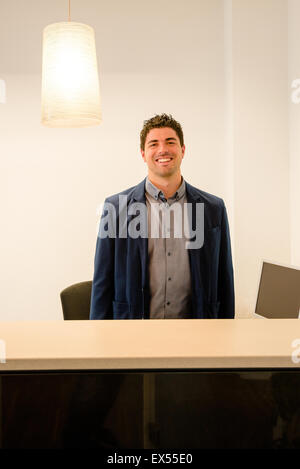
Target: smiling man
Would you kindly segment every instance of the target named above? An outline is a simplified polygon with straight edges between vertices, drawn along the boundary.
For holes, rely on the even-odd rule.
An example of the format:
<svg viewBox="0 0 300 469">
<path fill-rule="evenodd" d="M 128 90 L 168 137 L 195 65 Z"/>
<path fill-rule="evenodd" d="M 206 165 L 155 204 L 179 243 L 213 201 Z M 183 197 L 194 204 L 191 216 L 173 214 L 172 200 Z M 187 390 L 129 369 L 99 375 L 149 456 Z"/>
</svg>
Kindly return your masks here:
<svg viewBox="0 0 300 469">
<path fill-rule="evenodd" d="M 145 130 L 142 134 L 141 150 L 142 156 L 148 167 L 148 179 L 158 188 L 162 190 L 166 198 L 171 197 L 177 190 L 181 184 L 181 176 L 180 167 L 185 151 L 185 146 L 183 143 L 183 136 L 179 137 L 174 129 L 167 127 L 163 128 L 152 128 L 144 138 Z"/>
<path fill-rule="evenodd" d="M 138 185 L 106 199 L 96 247 L 94 276 L 92 290 L 90 319 L 159 319 L 202 318 L 234 318 L 234 284 L 229 229 L 225 205 L 222 199 L 195 188 L 186 182 L 181 175 L 181 165 L 185 152 L 184 138 L 181 126 L 171 115 L 162 114 L 145 121 L 140 136 L 141 155 L 148 168 L 148 176 Z M 204 237 L 204 242 L 187 242 L 193 238 Z M 113 229 L 106 229 L 111 219 Z M 126 208 L 126 217 L 124 220 L 124 208 Z"/>
</svg>

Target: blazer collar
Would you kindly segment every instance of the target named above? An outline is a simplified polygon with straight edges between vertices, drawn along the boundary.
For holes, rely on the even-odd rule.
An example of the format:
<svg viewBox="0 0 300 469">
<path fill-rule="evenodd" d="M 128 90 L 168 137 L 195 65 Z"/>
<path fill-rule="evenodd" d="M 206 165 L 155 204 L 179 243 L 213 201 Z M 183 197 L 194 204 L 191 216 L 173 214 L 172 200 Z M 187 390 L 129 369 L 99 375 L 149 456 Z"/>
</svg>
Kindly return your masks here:
<svg viewBox="0 0 300 469">
<path fill-rule="evenodd" d="M 194 187 L 188 183 L 186 181 L 186 187 L 187 201 L 190 202 L 197 202 L 195 201 L 201 200 L 201 195 L 199 194 L 199 190 Z"/>
<path fill-rule="evenodd" d="M 135 187 L 133 193 L 133 199 L 139 202 L 143 202 L 146 203 L 145 189 L 146 177 L 143 181 L 136 186 Z"/>
</svg>

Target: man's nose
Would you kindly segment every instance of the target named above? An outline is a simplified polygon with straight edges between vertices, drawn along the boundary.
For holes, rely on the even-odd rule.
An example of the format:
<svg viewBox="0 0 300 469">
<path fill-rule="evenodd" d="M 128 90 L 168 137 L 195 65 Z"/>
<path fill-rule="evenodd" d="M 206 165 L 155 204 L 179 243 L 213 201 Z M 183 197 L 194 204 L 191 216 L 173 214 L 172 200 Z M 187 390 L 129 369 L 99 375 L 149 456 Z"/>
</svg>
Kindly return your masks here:
<svg viewBox="0 0 300 469">
<path fill-rule="evenodd" d="M 160 153 L 167 152 L 168 152 L 168 148 L 167 143 L 163 142 L 162 142 L 158 144 L 158 150 Z"/>
</svg>

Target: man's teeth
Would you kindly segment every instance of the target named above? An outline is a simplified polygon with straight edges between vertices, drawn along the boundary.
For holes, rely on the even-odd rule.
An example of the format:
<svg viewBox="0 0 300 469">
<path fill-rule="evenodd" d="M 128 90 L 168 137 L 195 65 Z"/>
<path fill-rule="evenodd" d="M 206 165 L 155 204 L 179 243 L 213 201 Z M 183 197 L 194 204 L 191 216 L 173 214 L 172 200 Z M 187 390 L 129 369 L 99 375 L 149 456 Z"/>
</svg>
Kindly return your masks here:
<svg viewBox="0 0 300 469">
<path fill-rule="evenodd" d="M 160 162 L 166 162 L 171 160 L 171 158 L 161 158 L 157 160 Z"/>
</svg>

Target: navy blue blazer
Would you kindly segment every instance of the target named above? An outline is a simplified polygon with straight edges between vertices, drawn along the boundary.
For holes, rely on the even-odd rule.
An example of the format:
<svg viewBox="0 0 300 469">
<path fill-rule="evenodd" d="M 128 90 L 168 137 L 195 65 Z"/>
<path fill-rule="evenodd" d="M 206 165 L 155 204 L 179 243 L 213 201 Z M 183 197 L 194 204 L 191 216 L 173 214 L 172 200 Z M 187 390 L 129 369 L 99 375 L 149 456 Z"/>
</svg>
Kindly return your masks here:
<svg viewBox="0 0 300 469">
<path fill-rule="evenodd" d="M 90 319 L 149 319 L 150 292 L 149 287 L 148 256 L 148 239 L 141 237 L 135 239 L 131 237 L 119 238 L 117 229 L 116 237 L 97 238 L 91 300 Z M 192 286 L 192 318 L 234 318 L 235 303 L 234 296 L 234 283 L 229 228 L 225 205 L 222 199 L 198 189 L 186 183 L 187 202 L 192 203 L 193 209 L 197 202 L 204 203 L 204 242 L 201 248 L 188 250 L 190 263 Z M 145 203 L 145 178 L 141 183 L 120 193 L 107 198 L 105 202 L 108 202 L 114 206 L 118 218 L 119 195 L 127 195 L 128 207 L 135 202 Z"/>
</svg>

